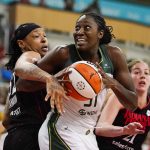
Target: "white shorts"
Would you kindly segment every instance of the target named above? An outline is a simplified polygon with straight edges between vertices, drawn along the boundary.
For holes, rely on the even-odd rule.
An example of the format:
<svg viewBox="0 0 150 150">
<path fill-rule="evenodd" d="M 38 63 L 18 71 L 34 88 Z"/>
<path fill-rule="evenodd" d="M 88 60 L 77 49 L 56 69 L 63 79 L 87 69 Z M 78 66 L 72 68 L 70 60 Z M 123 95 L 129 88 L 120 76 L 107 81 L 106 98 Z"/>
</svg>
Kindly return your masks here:
<svg viewBox="0 0 150 150">
<path fill-rule="evenodd" d="M 60 126 L 62 127 L 58 129 L 56 127 L 54 131 L 53 128 L 50 133 L 51 136 L 54 137 L 56 137 L 52 135 L 55 131 L 56 129 L 56 134 L 58 138 L 59 136 L 59 141 L 62 141 L 58 143 L 57 144 L 57 139 L 55 140 L 54 138 L 54 144 L 52 144 L 54 146 L 51 146 L 51 143 L 49 143 L 51 137 L 49 137 L 48 133 L 48 129 L 47 125 L 51 114 L 49 113 L 47 116 L 46 120 L 44 122 L 39 131 L 39 138 L 38 136 L 39 142 L 40 150 L 50 150 L 48 149 L 55 150 L 61 149 L 64 150 L 99 150 L 97 144 L 96 138 L 94 134 L 93 135 L 93 131 L 87 130 L 87 132 L 83 131 L 82 132 L 78 132 L 78 130 L 72 130 L 72 128 L 71 128 L 67 126 L 67 127 L 62 124 Z M 62 146 L 63 143 L 63 148 Z M 56 146 L 58 147 L 55 147 Z"/>
<path fill-rule="evenodd" d="M 38 138 L 38 139 L 40 150 L 49 150 L 49 140 L 48 129 L 47 124 L 49 120 L 50 116 L 50 113 L 48 113 L 46 120 L 44 122 L 41 127 L 39 131 Z"/>
<path fill-rule="evenodd" d="M 7 132 L 0 135 L 0 150 L 3 150 L 3 146 L 5 138 L 6 137 L 8 133 Z"/>
</svg>

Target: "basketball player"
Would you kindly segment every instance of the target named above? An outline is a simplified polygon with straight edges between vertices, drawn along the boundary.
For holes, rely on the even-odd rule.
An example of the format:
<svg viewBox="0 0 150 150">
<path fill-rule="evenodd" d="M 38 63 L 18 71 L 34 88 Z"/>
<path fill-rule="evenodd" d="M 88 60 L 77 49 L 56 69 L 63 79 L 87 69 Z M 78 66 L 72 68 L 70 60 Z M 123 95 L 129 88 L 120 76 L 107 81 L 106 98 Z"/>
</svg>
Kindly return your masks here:
<svg viewBox="0 0 150 150">
<path fill-rule="evenodd" d="M 46 72 L 37 67 L 34 63 L 41 58 L 47 53 L 48 49 L 48 41 L 44 29 L 40 26 L 34 23 L 26 23 L 21 25 L 15 30 L 14 35 L 11 41 L 10 46 L 12 51 L 11 52 L 12 58 L 11 56 L 10 60 L 7 65 L 8 69 L 14 71 L 13 77 L 10 83 L 9 99 L 8 104 L 8 111 L 6 115 L 5 119 L 3 123 L 4 126 L 7 130 L 8 134 L 6 137 L 4 144 L 4 150 L 22 150 L 20 149 L 29 150 L 39 150 L 38 139 L 38 132 L 41 125 L 45 119 L 47 114 L 50 110 L 49 102 L 44 101 L 46 95 L 45 86 L 45 82 L 47 89 L 47 98 L 56 94 L 62 96 L 64 91 L 62 87 L 55 78 Z M 17 84 L 20 78 L 39 81 L 44 84 L 44 88 L 38 90 L 35 85 L 29 93 L 24 87 L 24 84 Z M 34 68 L 34 76 L 32 76 L 32 68 Z M 22 75 L 22 70 L 24 71 Z M 15 68 L 19 68 L 18 70 Z M 20 72 L 18 71 L 20 68 Z"/>
<path fill-rule="evenodd" d="M 97 126 L 101 126 L 100 130 L 96 129 L 96 133 L 97 135 L 101 135 L 101 137 L 97 137 L 98 144 L 100 149 L 105 150 L 111 149 L 112 150 L 128 150 L 126 149 L 135 150 L 141 150 L 141 146 L 150 130 L 150 98 L 148 94 L 148 89 L 150 85 L 150 71 L 149 67 L 147 63 L 140 60 L 133 60 L 128 64 L 129 70 L 131 73 L 132 78 L 135 86 L 138 97 L 138 108 L 133 112 L 125 108 L 118 100 L 116 96 L 111 96 L 103 110 L 98 124 L 97 125 Z M 114 126 L 122 126 L 122 127 L 132 123 L 135 121 L 141 123 L 143 127 L 144 133 L 145 134 L 136 134 L 121 136 L 114 138 L 114 136 L 118 136 L 117 133 L 122 132 L 124 128 L 118 128 L 118 132 L 114 132 Z M 107 130 L 107 132 L 104 131 Z M 110 114 L 111 111 L 111 116 Z M 107 136 L 109 137 L 104 137 Z"/>
<path fill-rule="evenodd" d="M 55 110 L 55 111 L 49 113 L 39 132 L 39 141 L 40 149 L 45 150 L 51 149 L 58 150 L 62 149 L 83 150 L 98 150 L 96 138 L 93 133 L 94 127 L 101 112 L 101 108 L 105 99 L 107 91 L 107 88 L 111 88 L 124 105 L 133 111 L 137 105 L 137 99 L 131 77 L 127 67 L 126 61 L 124 56 L 122 52 L 119 48 L 108 45 L 111 41 L 113 37 L 111 33 L 112 29 L 111 27 L 106 25 L 104 18 L 94 13 L 86 13 L 88 14 L 81 15 L 78 19 L 75 26 L 74 38 L 75 44 L 72 44 L 64 46 L 60 46 L 48 52 L 42 59 L 37 62 L 38 67 L 51 74 L 55 74 L 77 61 L 83 60 L 90 61 L 94 63 L 98 62 L 98 64 L 103 68 L 99 70 L 103 77 L 103 81 L 106 88 L 93 99 L 86 101 L 81 101 L 75 100 L 70 97 L 68 101 L 63 99 L 63 102 L 65 113 L 62 115 Z M 51 97 L 50 101 L 54 104 L 61 103 L 62 101 L 57 101 L 58 94 L 56 97 L 57 98 Z M 34 88 L 34 84 L 30 82 L 30 87 Z M 32 76 L 34 76 L 34 70 L 32 67 Z"/>
</svg>

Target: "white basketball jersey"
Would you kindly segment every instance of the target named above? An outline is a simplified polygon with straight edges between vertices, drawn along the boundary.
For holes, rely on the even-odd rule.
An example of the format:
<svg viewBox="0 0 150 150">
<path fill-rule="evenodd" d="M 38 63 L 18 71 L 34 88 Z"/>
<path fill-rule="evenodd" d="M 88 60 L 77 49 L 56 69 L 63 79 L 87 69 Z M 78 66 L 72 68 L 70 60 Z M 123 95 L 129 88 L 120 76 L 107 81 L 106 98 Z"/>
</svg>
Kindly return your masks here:
<svg viewBox="0 0 150 150">
<path fill-rule="evenodd" d="M 103 91 L 94 98 L 90 100 L 84 101 L 80 101 L 76 100 L 71 97 L 70 96 L 70 100 L 64 100 L 64 105 L 65 113 L 59 117 L 58 121 L 57 122 L 56 127 L 60 128 L 59 127 L 59 123 L 62 127 L 62 124 L 67 125 L 73 125 L 74 128 L 75 126 L 75 131 L 78 127 L 80 129 L 84 128 L 89 129 L 93 128 L 96 124 L 99 114 L 100 116 L 101 108 L 105 99 L 106 93 L 106 89 L 103 90 Z"/>
<path fill-rule="evenodd" d="M 91 100 L 85 101 L 78 101 L 70 97 L 70 100 L 64 100 L 64 104 L 65 114 L 61 115 L 55 119 L 51 116 L 55 113 L 49 113 L 46 120 L 42 126 L 39 132 L 39 142 L 40 148 L 41 150 L 58 149 L 56 148 L 50 148 L 51 144 L 55 143 L 51 141 L 49 141 L 48 133 L 47 125 L 49 121 L 49 119 L 53 118 L 56 121 L 51 121 L 56 123 L 52 124 L 55 126 L 53 131 L 51 132 L 53 133 L 55 132 L 60 138 L 63 144 L 65 142 L 69 148 L 65 148 L 65 149 L 70 150 L 89 150 L 93 149 L 94 150 L 98 150 L 98 148 L 95 135 L 93 133 L 94 128 L 97 122 L 98 116 L 99 116 L 101 112 L 101 108 L 103 105 L 106 95 L 107 91 L 105 88 L 101 93 Z"/>
</svg>

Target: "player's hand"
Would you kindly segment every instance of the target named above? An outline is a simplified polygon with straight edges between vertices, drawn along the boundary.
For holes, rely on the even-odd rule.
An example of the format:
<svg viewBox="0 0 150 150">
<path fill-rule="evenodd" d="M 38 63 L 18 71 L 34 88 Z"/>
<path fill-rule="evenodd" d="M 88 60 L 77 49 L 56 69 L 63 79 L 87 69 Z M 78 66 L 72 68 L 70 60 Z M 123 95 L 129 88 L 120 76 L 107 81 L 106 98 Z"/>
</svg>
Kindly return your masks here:
<svg viewBox="0 0 150 150">
<path fill-rule="evenodd" d="M 64 111 L 63 103 L 63 99 L 68 99 L 68 96 L 67 98 L 66 93 L 64 89 L 60 84 L 57 79 L 53 76 L 52 77 L 47 79 L 46 85 L 46 89 L 47 93 L 45 98 L 46 102 L 50 97 L 50 103 L 51 109 L 54 109 L 55 105 L 57 109 L 60 114 L 62 114 Z"/>
<path fill-rule="evenodd" d="M 123 127 L 123 135 L 130 135 L 139 134 L 143 134 L 144 132 L 143 127 L 140 123 L 136 122 L 131 122 L 133 123 L 130 123 L 127 125 Z"/>
<path fill-rule="evenodd" d="M 104 71 L 100 65 L 98 64 L 100 63 L 96 63 L 97 69 L 98 67 L 98 72 L 101 74 L 102 78 L 105 88 L 111 88 L 115 87 L 116 83 L 116 79 L 115 81 L 112 77 L 109 77 L 111 76 L 104 72 Z"/>
<path fill-rule="evenodd" d="M 56 74 L 55 76 L 58 80 L 58 81 L 61 85 L 61 87 L 62 85 L 65 91 L 67 96 L 69 96 L 69 93 L 68 95 L 69 92 L 69 88 L 68 90 L 65 86 L 65 83 L 69 82 L 70 83 L 71 83 L 71 79 L 70 81 L 68 77 L 67 76 L 72 72 L 68 70 L 70 68 L 68 67 L 64 69 Z"/>
<path fill-rule="evenodd" d="M 60 71 L 56 74 L 55 75 L 56 78 L 61 81 L 61 80 L 65 82 L 65 81 L 69 81 L 70 82 L 69 80 L 64 80 L 66 76 L 69 76 L 67 75 L 71 73 L 71 71 L 67 70 L 70 68 L 68 67 Z"/>
</svg>

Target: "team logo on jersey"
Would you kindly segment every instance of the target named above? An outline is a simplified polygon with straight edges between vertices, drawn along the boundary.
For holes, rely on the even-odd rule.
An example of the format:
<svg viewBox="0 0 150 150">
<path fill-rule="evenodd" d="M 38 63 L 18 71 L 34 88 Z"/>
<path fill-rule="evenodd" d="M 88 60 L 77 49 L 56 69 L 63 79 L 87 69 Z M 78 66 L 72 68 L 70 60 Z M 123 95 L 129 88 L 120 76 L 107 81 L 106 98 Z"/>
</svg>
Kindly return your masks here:
<svg viewBox="0 0 150 150">
<path fill-rule="evenodd" d="M 84 109 L 80 109 L 79 112 L 80 115 L 86 115 L 86 111 Z"/>
<path fill-rule="evenodd" d="M 111 68 L 108 64 L 104 64 L 104 68 L 106 69 L 110 69 Z"/>
<path fill-rule="evenodd" d="M 150 116 L 150 110 L 147 110 L 146 115 L 149 116 Z"/>
<path fill-rule="evenodd" d="M 84 115 L 91 115 L 89 116 L 97 114 L 97 111 L 87 111 L 83 109 L 81 109 L 77 112 L 79 112 L 79 114 L 83 116 Z"/>
</svg>

